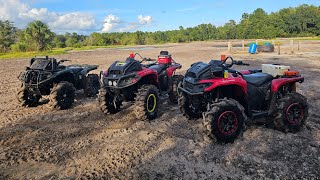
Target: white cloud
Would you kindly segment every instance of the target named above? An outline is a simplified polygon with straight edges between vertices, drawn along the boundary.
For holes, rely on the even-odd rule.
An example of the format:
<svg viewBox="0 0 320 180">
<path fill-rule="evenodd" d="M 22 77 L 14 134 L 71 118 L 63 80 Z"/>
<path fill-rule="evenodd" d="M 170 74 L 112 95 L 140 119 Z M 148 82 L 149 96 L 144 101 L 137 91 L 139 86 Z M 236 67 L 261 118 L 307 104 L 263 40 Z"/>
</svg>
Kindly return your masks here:
<svg viewBox="0 0 320 180">
<path fill-rule="evenodd" d="M 135 31 L 145 26 L 152 24 L 153 20 L 152 16 L 147 16 L 139 15 L 136 22 L 132 22 L 124 21 L 117 16 L 112 14 L 107 15 L 104 20 L 101 24 L 98 23 L 95 16 L 91 14 L 82 12 L 76 12 L 62 13 L 51 11 L 46 8 L 31 8 L 27 3 L 31 1 L 17 0 L 0 0 L 0 20 L 8 20 L 14 22 L 18 28 L 25 28 L 28 23 L 35 20 L 39 20 L 47 24 L 54 32 L 61 33 L 68 32 L 89 33 L 100 30 L 103 32 L 129 32 Z"/>
<path fill-rule="evenodd" d="M 89 31 L 96 30 L 97 28 L 95 17 L 89 14 L 78 12 L 74 12 L 62 14 L 55 12 L 51 12 L 46 8 L 31 8 L 26 4 L 18 0 L 0 0 L 0 4 L 2 4 L 0 7 L 0 20 L 9 20 L 14 22 L 16 26 L 20 28 L 24 28 L 28 23 L 34 20 L 40 20 L 48 24 L 50 28 L 55 31 L 63 32 L 70 31 Z"/>
<path fill-rule="evenodd" d="M 139 24 L 144 25 L 151 24 L 153 20 L 151 16 L 145 16 L 139 15 L 138 18 Z"/>
<path fill-rule="evenodd" d="M 120 17 L 119 19 L 117 16 L 116 16 L 112 14 L 109 14 L 109 15 L 105 17 L 103 27 L 102 32 L 109 32 L 113 30 L 118 27 L 121 23 Z"/>
</svg>

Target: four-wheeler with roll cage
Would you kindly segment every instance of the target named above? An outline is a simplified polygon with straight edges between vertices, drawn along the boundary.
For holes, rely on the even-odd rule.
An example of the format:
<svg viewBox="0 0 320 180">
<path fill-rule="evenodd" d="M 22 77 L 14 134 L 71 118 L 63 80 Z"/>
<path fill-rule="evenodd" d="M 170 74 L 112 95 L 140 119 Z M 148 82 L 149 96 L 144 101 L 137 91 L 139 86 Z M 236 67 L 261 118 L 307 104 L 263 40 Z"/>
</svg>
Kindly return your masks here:
<svg viewBox="0 0 320 180">
<path fill-rule="evenodd" d="M 172 103 L 177 103 L 178 96 L 177 92 L 178 85 L 183 79 L 183 75 L 175 75 L 175 71 L 181 68 L 182 66 L 174 61 L 168 51 L 161 51 L 157 60 L 148 58 L 144 58 L 138 53 L 135 54 L 131 53 L 129 57 L 124 61 L 116 61 L 105 71 L 100 73 L 100 78 L 101 88 L 98 95 L 99 106 L 102 112 L 106 114 L 112 114 L 117 113 L 120 109 L 122 102 L 127 101 L 133 101 L 134 111 L 135 114 L 138 119 L 149 120 L 156 119 L 159 105 L 159 95 L 169 95 L 169 98 Z M 135 59 L 138 55 L 143 61 L 139 61 Z"/>
<path fill-rule="evenodd" d="M 179 86 L 179 90 L 181 95 L 179 99 L 179 107 L 184 116 L 190 119 L 203 117 L 203 123 L 205 132 L 209 137 L 214 138 L 221 142 L 233 142 L 241 133 L 244 129 L 245 125 L 260 122 L 285 132 L 297 132 L 304 123 L 308 115 L 308 106 L 306 98 L 302 95 L 296 92 L 296 82 L 302 83 L 305 79 L 298 72 L 288 70 L 281 74 L 275 76 L 258 69 L 242 71 L 238 71 L 231 68 L 235 61 L 231 57 L 227 57 L 224 61 L 212 60 L 208 63 L 198 62 L 193 64 L 187 71 L 183 82 Z M 231 64 L 226 63 L 229 58 L 231 60 Z"/>
<path fill-rule="evenodd" d="M 36 106 L 43 95 L 49 95 L 49 106 L 55 109 L 67 109 L 73 104 L 75 96 L 75 89 L 83 89 L 85 94 L 90 97 L 95 96 L 100 88 L 99 76 L 96 74 L 87 74 L 91 71 L 97 69 L 98 65 L 73 65 L 65 66 L 61 63 L 71 60 L 62 60 L 58 61 L 54 58 L 50 58 L 47 56 L 45 57 L 35 57 L 30 60 L 30 65 L 26 67 L 25 71 L 21 72 L 18 78 L 22 83 L 20 88 L 19 88 L 16 96 L 21 105 L 30 107 L 32 106 Z"/>
</svg>

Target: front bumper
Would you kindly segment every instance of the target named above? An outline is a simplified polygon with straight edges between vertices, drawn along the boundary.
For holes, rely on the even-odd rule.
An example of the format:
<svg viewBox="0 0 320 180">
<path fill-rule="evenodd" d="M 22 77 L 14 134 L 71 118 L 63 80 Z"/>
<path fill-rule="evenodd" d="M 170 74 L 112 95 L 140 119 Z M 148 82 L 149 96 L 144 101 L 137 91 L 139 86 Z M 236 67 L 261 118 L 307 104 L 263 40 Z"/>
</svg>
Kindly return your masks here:
<svg viewBox="0 0 320 180">
<path fill-rule="evenodd" d="M 179 90 L 180 90 L 190 95 L 202 95 L 205 93 L 203 92 L 191 92 L 184 88 L 180 87 L 179 86 Z"/>
</svg>

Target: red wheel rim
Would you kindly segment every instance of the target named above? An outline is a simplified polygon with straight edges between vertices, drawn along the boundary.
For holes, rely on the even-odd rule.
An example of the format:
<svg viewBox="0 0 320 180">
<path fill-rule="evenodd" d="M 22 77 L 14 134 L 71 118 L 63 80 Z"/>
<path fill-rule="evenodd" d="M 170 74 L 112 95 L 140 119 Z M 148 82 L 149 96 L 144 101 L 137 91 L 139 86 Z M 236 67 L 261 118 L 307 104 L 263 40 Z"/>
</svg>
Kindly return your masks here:
<svg viewBox="0 0 320 180">
<path fill-rule="evenodd" d="M 218 128 L 221 133 L 227 135 L 229 135 L 233 133 L 237 130 L 238 126 L 238 120 L 236 114 L 232 111 L 225 111 L 219 116 L 218 121 Z"/>
<path fill-rule="evenodd" d="M 298 124 L 303 120 L 304 116 L 304 110 L 301 104 L 297 103 L 294 103 L 292 104 L 288 107 L 286 111 L 286 115 L 287 121 L 291 124 L 296 125 Z"/>
</svg>

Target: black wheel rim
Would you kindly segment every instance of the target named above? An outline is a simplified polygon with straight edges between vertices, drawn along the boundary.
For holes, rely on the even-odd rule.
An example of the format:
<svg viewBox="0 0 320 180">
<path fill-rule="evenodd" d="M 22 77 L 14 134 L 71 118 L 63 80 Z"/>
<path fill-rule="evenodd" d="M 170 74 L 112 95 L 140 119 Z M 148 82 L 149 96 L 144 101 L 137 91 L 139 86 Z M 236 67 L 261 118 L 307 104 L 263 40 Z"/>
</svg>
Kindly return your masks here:
<svg viewBox="0 0 320 180">
<path fill-rule="evenodd" d="M 32 105 L 38 101 L 38 99 L 37 95 L 31 92 L 27 92 L 27 100 L 31 105 L 32 103 Z"/>
<path fill-rule="evenodd" d="M 304 117 L 304 110 L 301 104 L 297 103 L 294 103 L 292 104 L 288 107 L 286 111 L 286 115 L 287 121 L 291 124 L 295 125 L 300 124 Z"/>
<path fill-rule="evenodd" d="M 225 111 L 219 116 L 218 121 L 218 128 L 221 133 L 225 135 L 229 135 L 234 133 L 237 130 L 238 126 L 238 120 L 236 114 L 232 111 Z"/>
<path fill-rule="evenodd" d="M 67 90 L 68 89 L 64 89 L 61 91 L 60 98 L 59 97 L 58 101 L 61 106 L 68 106 L 72 104 L 73 99 L 72 92 Z"/>
</svg>

